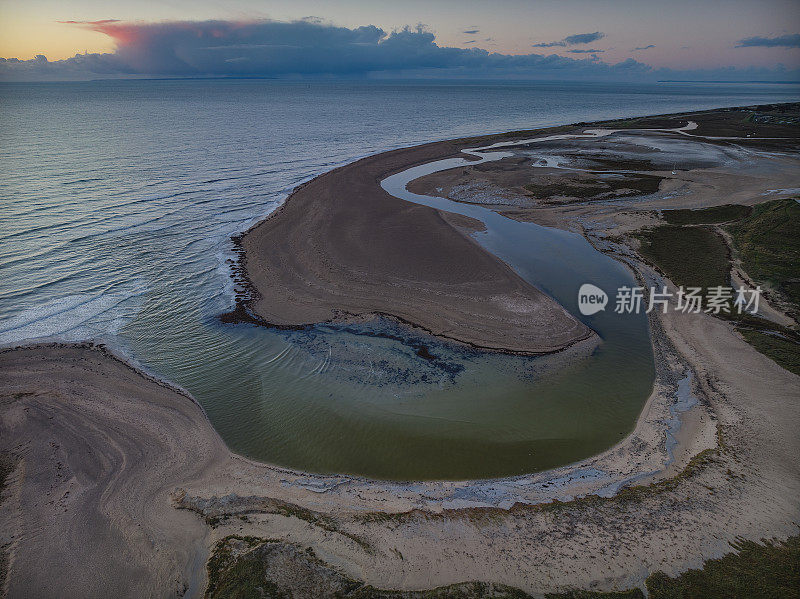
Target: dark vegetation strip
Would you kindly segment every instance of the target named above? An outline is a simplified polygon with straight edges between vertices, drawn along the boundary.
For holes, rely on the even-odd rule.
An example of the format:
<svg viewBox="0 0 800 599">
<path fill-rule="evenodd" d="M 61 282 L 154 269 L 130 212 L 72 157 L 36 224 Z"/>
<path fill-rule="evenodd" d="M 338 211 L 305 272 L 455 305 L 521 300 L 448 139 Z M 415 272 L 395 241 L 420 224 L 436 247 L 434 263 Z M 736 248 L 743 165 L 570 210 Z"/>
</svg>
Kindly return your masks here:
<svg viewBox="0 0 800 599">
<path fill-rule="evenodd" d="M 245 537 L 230 536 L 218 541 L 207 567 L 209 581 L 205 595 L 206 599 L 256 598 L 285 599 L 312 597 L 317 599 L 527 599 L 531 596 L 518 589 L 506 585 L 480 582 L 467 582 L 420 591 L 403 591 L 378 589 L 344 575 L 316 557 L 312 548 L 302 549 L 295 545 L 274 540 Z"/>
<path fill-rule="evenodd" d="M 526 599 L 532 596 L 517 588 L 492 583 L 468 582 L 419 591 L 405 591 L 378 589 L 340 573 L 316 557 L 313 550 L 274 540 L 251 537 L 228 536 L 218 542 L 207 565 L 209 580 L 205 599 L 238 598 L 286 598 L 299 597 L 313 589 L 313 596 L 320 598 L 371 599 Z M 701 569 L 691 569 L 675 577 L 670 577 L 662 572 L 652 573 L 645 582 L 649 597 L 653 599 L 751 599 L 800 598 L 800 535 L 783 541 L 770 540 L 761 543 L 741 540 L 731 544 L 734 551 L 720 558 L 706 561 Z M 545 594 L 546 599 L 644 599 L 642 589 L 607 592 L 576 590 Z"/>
<path fill-rule="evenodd" d="M 397 525 L 414 520 L 464 519 L 476 524 L 489 524 L 502 522 L 510 516 L 524 517 L 532 512 L 543 512 L 557 514 L 566 510 L 574 511 L 594 508 L 605 504 L 614 503 L 621 505 L 631 502 L 640 502 L 650 496 L 674 490 L 681 481 L 691 478 L 713 463 L 727 448 L 721 429 L 717 429 L 718 447 L 704 450 L 691 458 L 683 470 L 671 478 L 644 485 L 634 485 L 623 487 L 613 497 L 607 498 L 591 494 L 565 501 L 555 499 L 547 503 L 531 504 L 516 503 L 509 509 L 494 507 L 462 508 L 446 509 L 436 513 L 414 508 L 404 512 L 368 512 L 356 517 L 364 523 L 376 522 Z"/>
<path fill-rule="evenodd" d="M 732 237 L 735 251 L 748 275 L 770 295 L 789 307 L 788 315 L 797 321 L 800 316 L 800 204 L 794 199 L 782 199 L 763 203 L 753 207 L 729 205 L 697 210 L 662 211 L 662 216 L 669 223 L 641 231 L 636 235 L 641 243 L 640 254 L 677 285 L 687 287 L 730 287 L 731 256 L 725 241 L 713 228 L 714 224 L 725 223 L 724 228 Z M 800 375 L 800 333 L 749 313 L 739 314 L 730 304 L 728 312 L 720 312 L 717 316 L 735 323 L 738 331 L 754 348 L 791 372 Z"/>
<path fill-rule="evenodd" d="M 757 330 L 740 327 L 738 329 L 746 341 L 753 346 L 756 350 L 770 358 L 785 369 L 795 374 L 800 375 L 800 351 L 797 341 L 779 336 L 775 333 L 763 332 Z"/>
<path fill-rule="evenodd" d="M 651 194 L 658 191 L 663 177 L 645 174 L 628 174 L 611 171 L 598 171 L 594 173 L 599 176 L 594 179 L 564 179 L 556 183 L 539 183 L 533 182 L 523 186 L 526 191 L 535 198 L 542 200 L 547 200 L 554 197 L 563 197 L 575 199 L 605 199 L 610 197 L 617 198 Z M 609 174 L 621 175 L 619 178 L 601 178 Z"/>
<path fill-rule="evenodd" d="M 730 259 L 727 245 L 720 235 L 706 227 L 688 227 L 673 225 L 663 225 L 639 232 L 638 237 L 641 242 L 640 252 L 644 258 L 655 265 L 677 286 L 709 288 L 719 286 L 730 287 Z"/>
<path fill-rule="evenodd" d="M 753 211 L 752 207 L 743 205 L 733 204 L 727 204 L 698 210 L 686 209 L 662 210 L 662 217 L 667 223 L 677 225 L 706 224 L 715 224 L 728 222 L 741 219 L 750 215 Z"/>
<path fill-rule="evenodd" d="M 720 558 L 706 561 L 701 569 L 692 569 L 674 578 L 660 572 L 652 574 L 645 582 L 651 599 L 795 599 L 800 597 L 800 536 L 795 536 L 783 541 L 766 541 L 762 544 L 750 541 L 739 541 L 732 544 L 735 551 Z"/>
<path fill-rule="evenodd" d="M 793 318 L 798 319 L 800 308 L 800 205 L 796 199 L 784 199 L 764 203 L 756 206 L 751 215 L 727 226 L 727 229 L 733 238 L 735 249 L 742 261 L 743 266 L 748 275 L 757 281 L 767 283 L 794 306 Z"/>
</svg>

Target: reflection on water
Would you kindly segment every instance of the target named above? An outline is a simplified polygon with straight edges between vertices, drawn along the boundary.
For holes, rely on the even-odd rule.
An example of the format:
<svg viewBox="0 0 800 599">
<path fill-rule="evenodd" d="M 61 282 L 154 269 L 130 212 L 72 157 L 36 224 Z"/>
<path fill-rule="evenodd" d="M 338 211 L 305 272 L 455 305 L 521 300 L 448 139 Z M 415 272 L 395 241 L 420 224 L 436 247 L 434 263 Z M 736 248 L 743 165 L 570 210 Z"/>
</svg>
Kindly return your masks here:
<svg viewBox="0 0 800 599">
<path fill-rule="evenodd" d="M 629 115 L 771 101 L 794 94 L 795 88 L 727 88 L 718 86 L 488 85 L 357 83 L 298 83 L 254 81 L 154 81 L 0 86 L 4 125 L 0 131 L 0 344 L 43 338 L 98 339 L 109 343 L 154 373 L 178 384 L 196 396 L 231 449 L 265 461 L 316 471 L 351 472 L 389 478 L 475 477 L 526 472 L 572 461 L 607 447 L 630 429 L 652 382 L 652 361 L 643 320 L 617 322 L 603 313 L 589 323 L 605 337 L 594 356 L 553 370 L 559 356 L 536 359 L 483 354 L 416 335 L 391 323 L 283 332 L 243 325 L 223 325 L 216 317 L 233 306 L 230 237 L 273 210 L 295 185 L 336 165 L 379 150 L 449 137 Z M 626 271 L 608 259 L 587 263 L 588 256 L 565 233 L 529 234 L 530 229 L 495 227 L 480 241 L 519 268 L 521 273 L 572 308 L 572 281 L 585 275 L 588 282 L 626 280 Z M 551 270 L 554 250 L 573 268 L 567 277 Z"/>
</svg>

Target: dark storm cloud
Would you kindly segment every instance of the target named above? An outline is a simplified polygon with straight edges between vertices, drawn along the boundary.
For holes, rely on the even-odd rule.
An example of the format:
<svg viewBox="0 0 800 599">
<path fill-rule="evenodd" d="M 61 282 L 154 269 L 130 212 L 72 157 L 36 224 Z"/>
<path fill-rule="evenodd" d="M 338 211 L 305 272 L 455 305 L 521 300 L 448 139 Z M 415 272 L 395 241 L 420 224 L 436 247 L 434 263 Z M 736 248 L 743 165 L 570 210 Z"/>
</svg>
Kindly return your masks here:
<svg viewBox="0 0 800 599">
<path fill-rule="evenodd" d="M 462 33 L 469 35 L 474 35 L 478 33 L 479 33 L 480 30 L 476 28 L 474 29 L 464 30 Z"/>
<path fill-rule="evenodd" d="M 538 54 L 510 55 L 492 52 L 476 47 L 465 48 L 443 47 L 436 45 L 434 35 L 422 27 L 407 28 L 389 33 L 373 25 L 350 29 L 308 20 L 281 22 L 264 20 L 244 22 L 227 21 L 132 23 L 113 21 L 81 22 L 74 25 L 109 35 L 116 43 L 116 52 L 78 55 L 65 60 L 49 61 L 42 55 L 30 60 L 0 59 L 0 80 L 55 80 L 144 77 L 237 77 L 342 76 L 410 77 L 421 76 L 582 80 L 653 80 L 661 75 L 646 64 L 630 59 L 614 65 L 599 61 L 595 51 L 587 50 L 585 58 Z"/>
<path fill-rule="evenodd" d="M 570 53 L 577 54 L 588 54 L 603 53 L 604 51 L 605 50 L 595 49 L 575 49 L 567 51 Z"/>
<path fill-rule="evenodd" d="M 789 34 L 770 38 L 757 36 L 743 39 L 737 42 L 736 47 L 783 47 L 796 48 L 800 47 L 800 34 Z"/>
<path fill-rule="evenodd" d="M 651 49 L 657 47 L 653 44 L 650 44 L 645 46 L 632 48 L 631 51 L 637 51 Z"/>
<path fill-rule="evenodd" d="M 42 56 L 26 61 L 12 59 L 0 61 L 0 76 L 6 79 L 27 79 L 92 78 L 96 76 L 165 76 L 186 77 L 209 76 L 358 75 L 369 73 L 412 72 L 435 69 L 453 74 L 480 74 L 488 76 L 511 76 L 573 78 L 627 77 L 646 74 L 651 68 L 635 62 L 617 65 L 593 64 L 586 60 L 536 54 L 510 55 L 489 52 L 484 49 L 441 47 L 435 43 L 434 35 L 422 27 L 407 28 L 389 33 L 373 25 L 350 29 L 308 20 L 282 22 L 265 20 L 250 22 L 222 21 L 138 23 L 111 21 L 81 22 L 76 25 L 109 35 L 118 46 L 114 53 L 78 55 L 69 59 L 50 62 Z"/>
</svg>

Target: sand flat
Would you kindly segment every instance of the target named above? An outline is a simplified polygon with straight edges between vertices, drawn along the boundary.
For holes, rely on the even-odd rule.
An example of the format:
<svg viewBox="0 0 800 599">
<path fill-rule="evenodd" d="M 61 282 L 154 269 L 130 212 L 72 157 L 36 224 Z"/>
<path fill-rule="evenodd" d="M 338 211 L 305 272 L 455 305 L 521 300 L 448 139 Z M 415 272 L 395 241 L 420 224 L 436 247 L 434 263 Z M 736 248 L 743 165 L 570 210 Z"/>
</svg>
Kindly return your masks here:
<svg viewBox="0 0 800 599">
<path fill-rule="evenodd" d="M 554 352 L 594 334 L 549 297 L 522 279 L 507 265 L 480 247 L 466 232 L 462 222 L 443 216 L 440 211 L 396 199 L 380 188 L 380 181 L 390 174 L 421 163 L 454 155 L 459 147 L 452 142 L 443 142 L 378 154 L 327 173 L 298 188 L 278 211 L 246 233 L 241 240 L 247 277 L 258 294 L 249 307 L 267 323 L 278 325 L 301 325 L 382 314 L 410 323 L 434 334 L 482 348 L 525 353 Z"/>
</svg>

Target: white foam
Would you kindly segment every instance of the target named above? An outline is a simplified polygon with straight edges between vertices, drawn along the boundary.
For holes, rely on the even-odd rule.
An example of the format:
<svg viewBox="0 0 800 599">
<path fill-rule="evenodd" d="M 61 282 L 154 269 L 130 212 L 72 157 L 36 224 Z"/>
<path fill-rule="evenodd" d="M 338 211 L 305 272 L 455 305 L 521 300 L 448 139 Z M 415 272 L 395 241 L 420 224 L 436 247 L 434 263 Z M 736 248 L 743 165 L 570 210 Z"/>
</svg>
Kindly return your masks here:
<svg viewBox="0 0 800 599">
<path fill-rule="evenodd" d="M 6 345 L 29 341 L 55 338 L 66 341 L 76 341 L 101 338 L 107 335 L 114 335 L 139 312 L 139 302 L 134 299 L 142 293 L 141 288 L 130 291 L 95 295 L 87 294 L 76 294 L 57 299 L 42 305 L 31 307 L 10 318 L 0 321 L 0 344 Z"/>
</svg>

